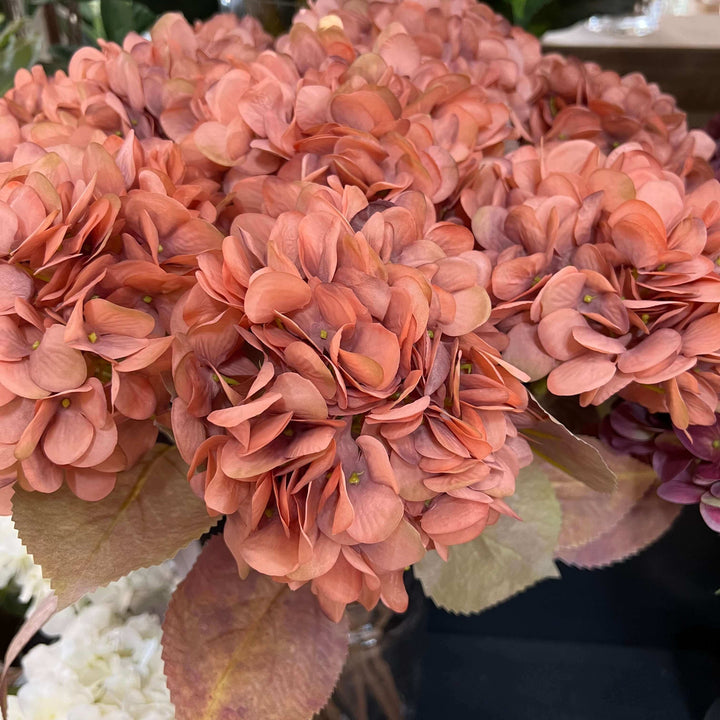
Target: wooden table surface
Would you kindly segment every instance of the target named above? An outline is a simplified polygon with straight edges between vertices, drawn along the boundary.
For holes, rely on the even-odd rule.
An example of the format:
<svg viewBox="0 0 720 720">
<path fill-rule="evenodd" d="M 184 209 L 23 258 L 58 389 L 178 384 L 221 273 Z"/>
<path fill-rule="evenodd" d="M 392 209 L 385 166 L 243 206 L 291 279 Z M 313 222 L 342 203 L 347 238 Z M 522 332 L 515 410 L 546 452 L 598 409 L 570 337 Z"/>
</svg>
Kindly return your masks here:
<svg viewBox="0 0 720 720">
<path fill-rule="evenodd" d="M 667 16 L 662 18 L 660 29 L 655 33 L 644 38 L 622 37 L 590 32 L 581 24 L 565 30 L 549 33 L 542 39 L 545 52 L 558 52 L 598 63 L 621 74 L 641 71 L 650 81 L 658 83 L 663 90 L 676 96 L 680 107 L 688 114 L 690 123 L 696 127 L 703 127 L 710 117 L 720 112 L 720 13 L 680 17 Z"/>
</svg>

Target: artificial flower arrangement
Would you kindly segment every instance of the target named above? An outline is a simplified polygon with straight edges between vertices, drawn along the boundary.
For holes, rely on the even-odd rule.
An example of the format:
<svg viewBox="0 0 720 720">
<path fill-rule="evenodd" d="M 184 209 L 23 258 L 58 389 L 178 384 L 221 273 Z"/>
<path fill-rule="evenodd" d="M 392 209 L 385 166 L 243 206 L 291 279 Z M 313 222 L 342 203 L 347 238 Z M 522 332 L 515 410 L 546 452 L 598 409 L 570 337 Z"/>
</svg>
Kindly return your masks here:
<svg viewBox="0 0 720 720">
<path fill-rule="evenodd" d="M 273 41 L 253 19 L 220 16 L 191 27 L 180 15 L 164 15 L 149 34 L 78 51 L 65 72 L 21 71 L 0 104 L 0 459 L 4 488 L 20 536 L 53 585 L 54 595 L 40 605 L 6 658 L 7 669 L 25 638 L 54 611 L 139 567 L 156 565 L 199 537 L 211 535 L 191 572 L 173 595 L 163 626 L 164 664 L 177 717 L 309 718 L 325 704 L 343 665 L 348 643 L 343 614 L 348 603 L 406 609 L 405 570 L 412 566 L 433 600 L 454 612 L 477 612 L 556 572 L 554 557 L 586 568 L 606 564 L 638 550 L 669 528 L 681 504 L 697 504 L 710 527 L 720 531 L 720 429 L 716 414 L 720 384 L 720 186 L 708 164 L 715 143 L 688 125 L 672 99 L 639 76 L 619 77 L 594 65 L 541 53 L 537 40 L 476 2 L 320 2 L 298 13 L 289 33 Z"/>
</svg>

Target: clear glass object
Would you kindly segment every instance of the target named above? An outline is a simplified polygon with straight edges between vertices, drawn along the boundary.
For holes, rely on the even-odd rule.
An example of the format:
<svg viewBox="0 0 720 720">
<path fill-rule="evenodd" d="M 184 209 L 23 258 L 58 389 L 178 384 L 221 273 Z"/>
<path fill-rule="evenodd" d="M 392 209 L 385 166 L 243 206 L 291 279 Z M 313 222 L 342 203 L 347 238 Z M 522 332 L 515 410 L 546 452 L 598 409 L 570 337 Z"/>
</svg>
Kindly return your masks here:
<svg viewBox="0 0 720 720">
<path fill-rule="evenodd" d="M 248 15 L 257 18 L 261 23 L 266 31 L 274 35 L 278 35 L 289 29 L 294 15 L 302 4 L 302 0 L 219 0 L 218 5 L 220 12 L 231 12 L 240 17 Z"/>
<path fill-rule="evenodd" d="M 425 633 L 426 614 L 423 594 L 417 582 L 409 589 L 410 601 L 408 610 L 401 616 L 380 605 L 370 612 L 357 603 L 348 607 L 350 649 L 347 661 L 329 704 L 314 720 L 414 720 L 417 715 L 417 700 L 419 696 L 421 679 L 421 662 Z"/>
<path fill-rule="evenodd" d="M 588 19 L 586 25 L 588 29 L 594 32 L 625 36 L 643 37 L 654 33 L 659 27 L 665 4 L 664 0 L 643 0 L 636 3 L 633 14 L 616 16 L 610 15 L 594 15 Z"/>
</svg>

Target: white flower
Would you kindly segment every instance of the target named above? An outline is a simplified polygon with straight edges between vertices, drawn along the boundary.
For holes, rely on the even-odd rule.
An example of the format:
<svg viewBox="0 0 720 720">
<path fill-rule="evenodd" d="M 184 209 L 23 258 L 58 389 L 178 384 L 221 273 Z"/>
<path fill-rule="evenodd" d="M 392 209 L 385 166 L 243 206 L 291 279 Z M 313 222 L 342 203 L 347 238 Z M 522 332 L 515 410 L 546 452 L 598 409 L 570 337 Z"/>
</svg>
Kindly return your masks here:
<svg viewBox="0 0 720 720">
<path fill-rule="evenodd" d="M 113 610 L 112 604 L 88 604 L 75 610 L 74 620 L 68 623 L 57 643 L 35 646 L 23 660 L 24 683 L 10 709 L 10 720 L 122 720 L 174 720 L 174 711 L 164 677 L 161 656 L 161 626 L 158 616 L 145 614 L 123 618 Z"/>
<path fill-rule="evenodd" d="M 0 516 L 0 588 L 6 588 L 12 581 L 18 586 L 20 594 L 19 598 L 22 603 L 31 603 L 31 609 L 44 597 L 50 592 L 50 585 L 42 576 L 41 568 L 35 564 L 20 540 L 11 518 L 7 516 Z"/>
<path fill-rule="evenodd" d="M 47 634 L 60 636 L 55 642 L 35 646 L 22 660 L 23 680 L 17 696 L 9 698 L 9 720 L 174 720 L 175 714 L 166 683 L 161 656 L 161 619 L 173 590 L 191 567 L 199 552 L 199 544 L 195 543 L 174 558 L 158 566 L 138 570 L 95 592 L 54 616 L 42 629 Z M 18 539 L 20 564 L 32 564 Z M 33 574 L 41 571 L 34 565 Z"/>
</svg>

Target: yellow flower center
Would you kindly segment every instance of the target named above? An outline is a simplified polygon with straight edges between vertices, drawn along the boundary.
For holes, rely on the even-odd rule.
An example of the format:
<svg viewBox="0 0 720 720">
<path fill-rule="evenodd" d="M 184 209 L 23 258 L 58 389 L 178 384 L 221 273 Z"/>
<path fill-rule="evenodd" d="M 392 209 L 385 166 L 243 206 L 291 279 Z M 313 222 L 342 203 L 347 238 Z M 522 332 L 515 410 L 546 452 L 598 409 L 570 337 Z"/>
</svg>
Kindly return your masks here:
<svg viewBox="0 0 720 720">
<path fill-rule="evenodd" d="M 70 399 L 66 398 L 64 398 L 61 402 L 62 407 L 67 409 L 70 405 L 71 403 Z"/>
</svg>

